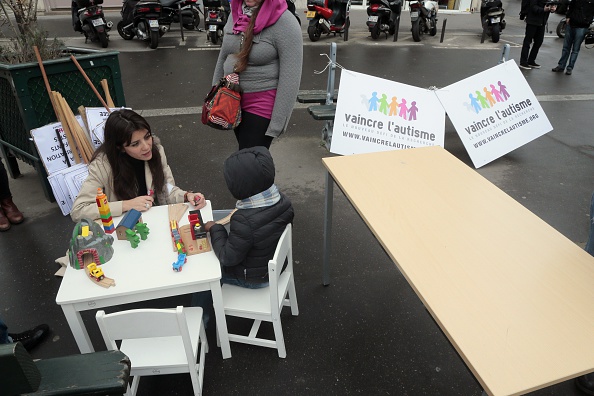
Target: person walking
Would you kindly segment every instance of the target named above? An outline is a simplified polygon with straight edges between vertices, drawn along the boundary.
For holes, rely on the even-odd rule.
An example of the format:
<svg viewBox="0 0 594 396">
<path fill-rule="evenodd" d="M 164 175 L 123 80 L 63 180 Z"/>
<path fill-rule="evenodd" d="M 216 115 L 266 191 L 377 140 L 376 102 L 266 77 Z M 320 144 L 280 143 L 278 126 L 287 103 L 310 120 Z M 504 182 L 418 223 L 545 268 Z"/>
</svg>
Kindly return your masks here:
<svg viewBox="0 0 594 396">
<path fill-rule="evenodd" d="M 566 16 L 566 24 L 564 42 L 561 56 L 556 67 L 551 70 L 554 72 L 561 72 L 565 71 L 565 75 L 571 75 L 580 50 L 581 45 L 584 40 L 586 34 L 591 23 L 594 18 L 594 0 L 572 0 L 568 5 L 568 10 Z"/>
<path fill-rule="evenodd" d="M 526 25 L 525 35 L 521 52 L 520 63 L 520 68 L 529 70 L 541 68 L 536 62 L 536 58 L 539 50 L 544 40 L 545 30 L 545 26 L 549 17 L 550 12 L 556 11 L 556 5 L 548 5 L 546 0 L 530 0 L 530 7 L 525 19 Z M 529 48 L 532 43 L 532 49 Z"/>
<path fill-rule="evenodd" d="M 12 200 L 12 195 L 9 186 L 9 182 L 7 172 L 1 159 L 0 160 L 0 232 L 9 230 L 11 228 L 11 224 L 18 224 L 24 222 L 24 216 Z"/>
<path fill-rule="evenodd" d="M 213 76 L 212 85 L 216 85 L 221 78 L 233 72 L 238 73 L 240 85 L 243 91 L 241 102 L 242 118 L 240 125 L 234 130 L 240 149 L 258 146 L 270 148 L 273 138 L 280 136 L 286 129 L 295 103 L 300 83 L 303 55 L 303 45 L 301 29 L 296 17 L 288 9 L 286 0 L 231 0 L 231 14 L 224 29 L 224 38 Z"/>
</svg>

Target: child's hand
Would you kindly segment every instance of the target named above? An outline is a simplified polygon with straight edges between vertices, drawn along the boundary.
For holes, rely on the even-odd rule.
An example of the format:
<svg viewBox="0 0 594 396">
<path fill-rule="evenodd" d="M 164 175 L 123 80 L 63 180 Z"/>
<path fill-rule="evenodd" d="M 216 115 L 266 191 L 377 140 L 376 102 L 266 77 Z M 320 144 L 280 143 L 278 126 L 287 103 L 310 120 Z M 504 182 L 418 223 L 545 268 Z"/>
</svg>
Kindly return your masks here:
<svg viewBox="0 0 594 396">
<path fill-rule="evenodd" d="M 203 227 L 206 232 L 209 232 L 210 228 L 217 223 L 213 222 L 215 221 L 209 221 L 205 223 Z"/>
</svg>

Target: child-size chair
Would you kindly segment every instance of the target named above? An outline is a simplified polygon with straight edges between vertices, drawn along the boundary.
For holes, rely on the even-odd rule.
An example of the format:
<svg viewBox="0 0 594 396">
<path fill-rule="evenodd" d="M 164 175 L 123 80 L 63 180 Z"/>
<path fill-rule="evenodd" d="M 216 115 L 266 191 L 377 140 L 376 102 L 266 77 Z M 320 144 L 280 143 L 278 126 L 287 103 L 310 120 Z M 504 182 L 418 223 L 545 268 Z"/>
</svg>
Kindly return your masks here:
<svg viewBox="0 0 594 396">
<path fill-rule="evenodd" d="M 291 224 L 288 224 L 280 238 L 273 258 L 268 262 L 269 276 L 269 287 L 258 289 L 250 289 L 223 283 L 222 289 L 224 309 L 226 315 L 246 318 L 255 320 L 248 335 L 229 334 L 229 341 L 249 344 L 277 349 L 279 357 L 286 358 L 286 351 L 280 315 L 283 306 L 290 306 L 292 315 L 298 316 L 298 307 L 294 282 L 292 248 L 292 233 Z M 272 322 L 274 330 L 275 340 L 270 340 L 256 337 L 262 321 Z M 288 263 L 284 271 L 281 271 L 286 258 Z"/>
<path fill-rule="evenodd" d="M 150 375 L 162 375 L 178 373 L 189 373 L 195 395 L 201 395 L 203 379 L 205 355 L 208 349 L 205 331 L 202 320 L 202 308 L 198 307 L 186 308 L 179 306 L 175 309 L 138 309 L 106 314 L 103 310 L 96 312 L 96 319 L 108 350 L 119 350 L 128 356 L 131 362 L 131 370 L 130 375 L 134 377 L 131 389 L 128 389 L 127 395 L 135 396 L 138 386 L 140 377 Z M 122 340 L 119 349 L 115 340 Z"/>
</svg>

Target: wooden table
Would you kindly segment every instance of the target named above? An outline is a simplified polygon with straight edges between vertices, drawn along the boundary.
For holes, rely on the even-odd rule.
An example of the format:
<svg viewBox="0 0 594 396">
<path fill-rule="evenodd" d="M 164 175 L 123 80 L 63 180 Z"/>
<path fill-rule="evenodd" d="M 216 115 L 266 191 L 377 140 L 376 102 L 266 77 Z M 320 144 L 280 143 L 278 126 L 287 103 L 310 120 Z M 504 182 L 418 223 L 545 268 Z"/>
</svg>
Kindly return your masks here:
<svg viewBox="0 0 594 396">
<path fill-rule="evenodd" d="M 220 282 L 221 275 L 220 264 L 213 251 L 188 256 L 188 260 L 181 272 L 174 272 L 171 265 L 177 258 L 177 252 L 173 251 L 169 228 L 167 205 L 154 207 L 141 215 L 150 230 L 147 240 L 141 241 L 137 248 L 133 249 L 127 240 L 117 240 L 114 232 L 114 255 L 109 261 L 101 266 L 106 276 L 115 280 L 116 287 L 104 288 L 93 284 L 83 270 L 77 270 L 68 266 L 57 295 L 56 301 L 62 308 L 81 353 L 86 353 L 94 351 L 93 347 L 79 311 L 91 310 L 123 304 L 210 290 L 212 294 L 217 327 L 223 358 L 231 357 L 227 328 L 224 312 Z M 207 206 L 200 211 L 204 221 L 212 220 L 211 202 L 207 200 Z M 180 222 L 180 226 L 188 223 L 187 211 Z M 116 227 L 119 222 L 119 217 L 113 220 Z"/>
<path fill-rule="evenodd" d="M 327 208 L 331 217 L 332 178 L 354 206 L 488 394 L 495 395 L 523 394 L 594 371 L 594 258 L 441 147 L 428 147 L 415 149 L 328 158 L 322 159 L 330 175 L 328 182 L 330 189 Z M 324 282 L 328 283 L 329 243 L 324 254 Z M 325 234 L 329 242 L 331 218 L 327 218 Z"/>
</svg>

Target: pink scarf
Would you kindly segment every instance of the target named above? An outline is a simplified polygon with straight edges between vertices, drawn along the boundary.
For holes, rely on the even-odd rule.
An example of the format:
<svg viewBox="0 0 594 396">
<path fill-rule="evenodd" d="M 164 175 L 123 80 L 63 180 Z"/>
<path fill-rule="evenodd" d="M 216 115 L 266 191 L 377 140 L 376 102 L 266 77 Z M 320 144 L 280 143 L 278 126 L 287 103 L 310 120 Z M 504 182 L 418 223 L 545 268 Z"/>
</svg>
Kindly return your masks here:
<svg viewBox="0 0 594 396">
<path fill-rule="evenodd" d="M 277 21 L 287 8 L 286 0 L 262 0 L 261 9 L 258 14 L 254 27 L 254 34 L 259 34 L 263 29 L 272 25 Z M 244 14 L 242 10 L 243 0 L 231 0 L 231 6 L 234 23 L 233 30 L 234 34 L 238 34 L 246 30 L 250 21 L 250 17 Z"/>
</svg>

